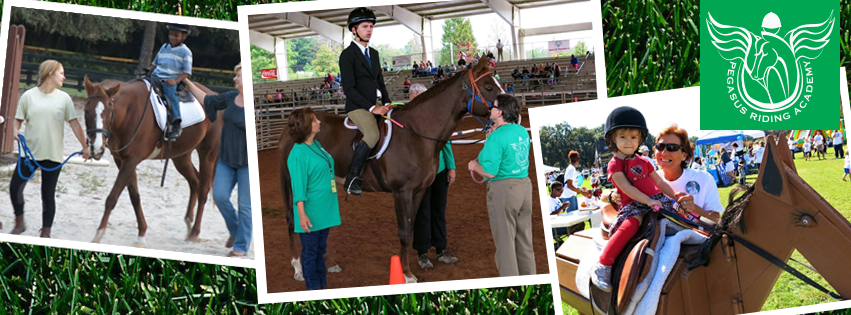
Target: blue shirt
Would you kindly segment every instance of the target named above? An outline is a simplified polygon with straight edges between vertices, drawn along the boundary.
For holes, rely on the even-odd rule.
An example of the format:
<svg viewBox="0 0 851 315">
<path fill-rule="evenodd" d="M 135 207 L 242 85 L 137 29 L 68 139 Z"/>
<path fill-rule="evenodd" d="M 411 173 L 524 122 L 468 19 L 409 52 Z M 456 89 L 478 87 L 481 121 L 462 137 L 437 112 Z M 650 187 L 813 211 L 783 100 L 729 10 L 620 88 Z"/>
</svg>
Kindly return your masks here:
<svg viewBox="0 0 851 315">
<path fill-rule="evenodd" d="M 169 43 L 165 43 L 159 50 L 153 62 L 156 67 L 152 75 L 162 79 L 175 79 L 179 74 L 184 73 L 191 75 L 193 62 L 191 50 L 184 44 L 173 48 Z"/>
<path fill-rule="evenodd" d="M 245 113 L 244 108 L 235 104 L 235 99 L 240 92 L 234 90 L 215 95 L 207 95 L 204 100 L 205 110 L 208 119 L 213 123 L 218 119 L 217 114 L 219 110 L 224 110 L 222 117 L 224 122 L 221 134 L 221 141 L 218 154 L 220 160 L 234 168 L 248 167 L 247 146 L 245 123 Z"/>
</svg>

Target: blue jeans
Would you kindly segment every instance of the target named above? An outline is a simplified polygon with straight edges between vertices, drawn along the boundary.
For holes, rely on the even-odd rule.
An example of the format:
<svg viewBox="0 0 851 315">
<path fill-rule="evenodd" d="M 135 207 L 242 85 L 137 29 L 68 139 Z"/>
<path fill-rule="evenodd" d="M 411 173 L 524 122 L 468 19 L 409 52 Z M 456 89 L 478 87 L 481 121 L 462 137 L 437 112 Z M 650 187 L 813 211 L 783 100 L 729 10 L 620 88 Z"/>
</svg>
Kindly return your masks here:
<svg viewBox="0 0 851 315">
<path fill-rule="evenodd" d="M 565 213 L 573 211 L 578 210 L 578 205 L 577 196 L 575 195 L 569 198 L 560 198 L 561 202 L 565 202 L 569 201 L 570 205 L 566 208 Z"/>
<path fill-rule="evenodd" d="M 217 163 L 214 183 L 213 188 L 213 198 L 223 217 L 231 237 L 234 237 L 234 243 L 233 250 L 247 255 L 252 236 L 252 219 L 250 195 L 250 185 L 248 167 L 234 168 L 220 160 Z M 238 185 L 238 201 L 239 211 L 236 210 L 230 200 L 231 194 L 235 185 Z"/>
<path fill-rule="evenodd" d="M 310 233 L 299 233 L 302 246 L 301 256 L 301 260 L 303 271 L 303 275 L 307 290 L 316 290 L 327 286 L 326 276 L 327 270 L 324 257 L 327 247 L 327 240 L 330 228 L 326 228 L 318 231 L 313 231 Z"/>
<path fill-rule="evenodd" d="M 153 79 L 162 81 L 162 89 L 168 101 L 171 108 L 172 120 L 174 122 L 180 122 L 181 120 L 180 104 L 176 89 L 177 85 L 169 86 L 166 84 L 165 80 L 157 76 L 152 76 Z"/>
</svg>

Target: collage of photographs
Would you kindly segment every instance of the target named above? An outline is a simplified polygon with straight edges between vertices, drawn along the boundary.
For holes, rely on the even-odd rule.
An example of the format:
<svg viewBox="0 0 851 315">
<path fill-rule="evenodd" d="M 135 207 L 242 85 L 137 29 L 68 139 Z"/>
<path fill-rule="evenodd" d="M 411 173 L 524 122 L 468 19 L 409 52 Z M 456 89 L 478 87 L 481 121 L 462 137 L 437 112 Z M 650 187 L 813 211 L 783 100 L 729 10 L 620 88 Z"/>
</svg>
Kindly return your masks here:
<svg viewBox="0 0 851 315">
<path fill-rule="evenodd" d="M 847 126 L 851 116 L 851 2 L 793 2 L 549 0 L 417 0 L 213 1 L 1 0 L 0 43 L 6 43 L 0 98 L 0 186 L 0 204 L 8 205 L 0 213 L 0 314 L 659 314 L 851 314 L 851 158 Z"/>
</svg>

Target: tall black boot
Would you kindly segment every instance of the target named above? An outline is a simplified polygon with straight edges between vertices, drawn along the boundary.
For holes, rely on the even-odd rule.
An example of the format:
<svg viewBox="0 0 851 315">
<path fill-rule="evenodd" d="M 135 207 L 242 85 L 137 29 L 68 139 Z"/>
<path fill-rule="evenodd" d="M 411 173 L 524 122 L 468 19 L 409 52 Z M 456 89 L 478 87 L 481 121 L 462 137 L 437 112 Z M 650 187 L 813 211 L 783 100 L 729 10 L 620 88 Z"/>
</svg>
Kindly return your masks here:
<svg viewBox="0 0 851 315">
<path fill-rule="evenodd" d="M 362 141 L 356 145 L 353 155 L 349 170 L 344 186 L 346 187 L 347 193 L 352 195 L 361 196 L 363 192 L 360 186 L 360 177 L 363 171 L 365 163 L 371 150 L 366 142 Z"/>
</svg>

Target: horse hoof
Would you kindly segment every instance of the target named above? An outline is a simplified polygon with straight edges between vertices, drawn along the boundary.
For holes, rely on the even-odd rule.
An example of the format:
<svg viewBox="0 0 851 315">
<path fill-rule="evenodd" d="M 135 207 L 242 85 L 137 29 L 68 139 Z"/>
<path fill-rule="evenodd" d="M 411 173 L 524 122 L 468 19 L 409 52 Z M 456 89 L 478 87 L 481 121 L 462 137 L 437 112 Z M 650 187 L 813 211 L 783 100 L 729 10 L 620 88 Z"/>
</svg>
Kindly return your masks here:
<svg viewBox="0 0 851 315">
<path fill-rule="evenodd" d="M 417 277 L 413 275 L 410 276 L 406 275 L 405 274 L 406 282 L 407 283 L 417 283 L 418 281 Z"/>
<path fill-rule="evenodd" d="M 98 229 L 95 236 L 91 242 L 94 243 L 100 243 L 100 242 L 102 238 L 105 234 L 105 229 Z"/>
<path fill-rule="evenodd" d="M 190 235 L 184 240 L 188 243 L 198 243 L 199 241 L 199 239 L 198 235 Z"/>
<path fill-rule="evenodd" d="M 146 248 L 146 242 L 144 237 L 137 237 L 136 242 L 135 240 L 134 246 L 138 248 Z"/>
<path fill-rule="evenodd" d="M 301 273 L 295 273 L 294 275 L 294 279 L 298 281 L 304 281 L 303 274 Z"/>
<path fill-rule="evenodd" d="M 338 264 L 327 269 L 327 272 L 334 273 L 338 273 L 342 271 L 342 269 Z"/>
</svg>

